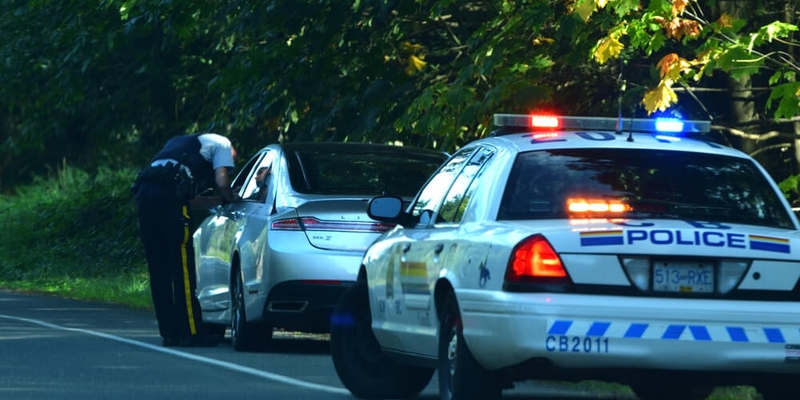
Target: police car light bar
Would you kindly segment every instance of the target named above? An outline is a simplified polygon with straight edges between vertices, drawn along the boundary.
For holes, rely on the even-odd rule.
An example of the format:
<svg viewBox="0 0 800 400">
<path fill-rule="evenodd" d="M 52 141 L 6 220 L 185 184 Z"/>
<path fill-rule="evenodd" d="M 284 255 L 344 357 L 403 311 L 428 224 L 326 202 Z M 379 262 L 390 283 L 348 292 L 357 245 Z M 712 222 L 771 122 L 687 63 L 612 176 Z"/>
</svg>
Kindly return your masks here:
<svg viewBox="0 0 800 400">
<path fill-rule="evenodd" d="M 584 117 L 510 114 L 494 114 L 494 125 L 498 127 L 541 128 L 568 130 L 583 130 L 640 132 L 663 133 L 671 132 L 675 133 L 688 132 L 706 133 L 710 131 L 710 121 L 669 119 L 661 118 L 656 119 L 634 118 L 624 118 L 620 119 L 611 117 Z M 617 127 L 621 120 L 623 126 Z"/>
</svg>

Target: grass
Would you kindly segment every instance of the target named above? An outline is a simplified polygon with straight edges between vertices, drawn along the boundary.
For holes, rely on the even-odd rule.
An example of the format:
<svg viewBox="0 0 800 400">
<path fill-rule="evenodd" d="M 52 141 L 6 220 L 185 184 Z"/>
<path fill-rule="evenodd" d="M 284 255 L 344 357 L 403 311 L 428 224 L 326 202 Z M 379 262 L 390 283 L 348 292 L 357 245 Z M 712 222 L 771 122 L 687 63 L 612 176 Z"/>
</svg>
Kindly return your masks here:
<svg viewBox="0 0 800 400">
<path fill-rule="evenodd" d="M 63 277 L 50 280 L 46 279 L 40 279 L 33 281 L 18 280 L 12 281 L 6 281 L 0 280 L 0 288 L 20 292 L 55 295 L 59 297 L 79 300 L 122 305 L 133 309 L 148 310 L 153 309 L 149 288 L 148 278 L 146 274 L 129 274 L 124 276 L 106 277 Z"/>
<path fill-rule="evenodd" d="M 31 185 L 17 188 L 17 194 L 0 196 L 0 255 L 0 287 L 11 290 L 44 293 L 69 298 L 118 304 L 138 309 L 152 309 L 144 255 L 138 234 L 138 225 L 133 198 L 128 188 L 137 173 L 132 169 L 115 169 L 101 168 L 91 173 L 64 165 L 53 176 L 36 178 Z"/>
<path fill-rule="evenodd" d="M 135 176 L 135 170 L 102 168 L 91 173 L 64 166 L 51 176 L 38 178 L 31 185 L 17 188 L 17 195 L 0 195 L 0 265 L 0 288 L 24 292 L 42 293 L 66 298 L 122 305 L 136 309 L 153 310 L 145 259 L 138 233 L 138 221 L 132 196 L 128 189 Z M 719 387 L 707 400 L 757 400 L 761 398 L 751 386 Z M 633 399 L 630 387 L 612 383 L 587 381 L 570 385 L 579 390 L 594 393 L 614 393 Z"/>
<path fill-rule="evenodd" d="M 755 388 L 750 386 L 733 386 L 731 387 L 725 387 L 717 388 L 707 400 L 761 400 L 762 396 L 758 394 Z"/>
</svg>

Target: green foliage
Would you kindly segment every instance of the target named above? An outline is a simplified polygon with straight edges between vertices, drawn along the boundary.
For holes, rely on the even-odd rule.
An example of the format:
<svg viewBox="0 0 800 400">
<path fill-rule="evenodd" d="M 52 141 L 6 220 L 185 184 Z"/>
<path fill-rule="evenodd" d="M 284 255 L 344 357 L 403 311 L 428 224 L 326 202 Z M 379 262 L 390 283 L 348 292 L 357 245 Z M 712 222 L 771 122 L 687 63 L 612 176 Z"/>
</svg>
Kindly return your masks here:
<svg viewBox="0 0 800 400">
<path fill-rule="evenodd" d="M 37 177 L 34 184 L 19 188 L 17 196 L 3 196 L 0 200 L 0 209 L 3 213 L 0 223 L 0 251 L 5 255 L 0 262 L 0 281 L 49 282 L 91 278 L 142 275 L 145 258 L 138 237 L 138 222 L 135 212 L 135 205 L 128 187 L 136 173 L 131 169 L 114 170 L 102 167 L 95 175 L 64 165 L 51 177 Z"/>
<path fill-rule="evenodd" d="M 775 117 L 778 118 L 782 116 L 791 117 L 800 115 L 800 82 L 790 82 L 778 85 L 773 89 L 767 102 L 767 106 L 771 107 L 773 101 L 778 100 L 779 104 L 775 112 Z"/>
<path fill-rule="evenodd" d="M 526 112 L 542 109 L 568 114 L 617 115 L 619 97 L 626 115 L 643 114 L 641 98 L 659 82 L 657 60 L 673 52 L 694 65 L 679 68 L 680 84 L 690 86 L 716 79 L 714 71 L 768 81 L 775 90 L 758 104 L 776 118 L 795 116 L 798 96 L 789 90 L 797 72 L 790 46 L 796 45 L 794 21 L 774 21 L 783 4 L 776 0 L 747 2 L 754 11 L 748 20 L 726 17 L 719 3 L 691 0 L 684 11 L 668 0 L 562 1 L 558 0 L 424 1 L 362 0 L 350 3 L 332 0 L 233 0 L 223 3 L 207 0 L 103 0 L 96 2 L 11 0 L 0 3 L 0 13 L 14 16 L 0 21 L 0 150 L 0 185 L 6 189 L 55 167 L 64 160 L 92 174 L 98 165 L 137 166 L 145 162 L 171 135 L 209 130 L 234 137 L 241 154 L 250 154 L 271 141 L 339 141 L 400 142 L 451 152 L 465 143 L 488 133 L 494 112 Z M 677 110 L 695 118 L 724 117 L 719 96 L 704 100 L 683 95 Z M 604 47 L 603 59 L 620 54 L 623 62 L 599 64 L 591 61 L 600 41 L 612 36 L 619 42 Z M 666 86 L 657 100 L 679 98 Z"/>
<path fill-rule="evenodd" d="M 704 2 L 693 0 L 678 2 L 660 0 L 650 2 L 644 13 L 630 8 L 628 2 L 614 1 L 609 2 L 607 8 L 618 11 L 622 7 L 625 13 L 616 13 L 620 18 L 614 22 L 614 27 L 609 30 L 608 38 L 618 39 L 621 34 L 627 39 L 626 54 L 631 55 L 642 54 L 649 56 L 656 54 L 665 46 L 672 52 L 660 60 L 659 65 L 666 59 L 683 61 L 660 66 L 662 70 L 661 80 L 651 96 L 645 96 L 645 105 L 649 113 L 669 107 L 678 99 L 672 92 L 671 85 L 676 82 L 686 86 L 691 86 L 716 70 L 721 71 L 736 79 L 744 77 L 757 77 L 764 72 L 777 70 L 794 74 L 800 70 L 793 49 L 800 45 L 792 36 L 798 28 L 794 21 L 766 20 L 758 18 L 756 22 L 732 16 L 727 11 L 736 12 L 735 7 L 744 3 L 734 2 L 718 7 L 708 7 Z M 798 94 L 775 86 L 769 100 L 778 100 L 774 113 L 775 118 L 794 117 L 797 113 Z M 615 55 L 602 46 L 606 38 L 599 40 L 595 57 L 601 63 Z M 761 11 L 778 6 L 778 2 L 753 2 L 748 6 Z M 583 17 L 588 20 L 587 29 L 595 31 L 600 23 L 588 19 L 601 19 L 601 14 L 588 14 Z M 766 104 L 769 109 L 774 103 L 770 101 Z M 654 96 L 657 89 L 662 95 Z"/>
</svg>

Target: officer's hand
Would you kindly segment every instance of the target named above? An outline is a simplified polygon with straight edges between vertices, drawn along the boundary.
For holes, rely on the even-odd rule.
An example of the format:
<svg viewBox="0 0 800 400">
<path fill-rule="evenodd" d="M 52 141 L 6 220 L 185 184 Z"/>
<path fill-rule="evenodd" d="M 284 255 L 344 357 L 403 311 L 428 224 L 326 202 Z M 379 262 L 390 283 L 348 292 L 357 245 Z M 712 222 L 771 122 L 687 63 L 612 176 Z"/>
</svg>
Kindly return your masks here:
<svg viewBox="0 0 800 400">
<path fill-rule="evenodd" d="M 222 196 L 206 196 L 198 195 L 189 201 L 191 208 L 195 210 L 209 209 L 222 204 Z"/>
</svg>

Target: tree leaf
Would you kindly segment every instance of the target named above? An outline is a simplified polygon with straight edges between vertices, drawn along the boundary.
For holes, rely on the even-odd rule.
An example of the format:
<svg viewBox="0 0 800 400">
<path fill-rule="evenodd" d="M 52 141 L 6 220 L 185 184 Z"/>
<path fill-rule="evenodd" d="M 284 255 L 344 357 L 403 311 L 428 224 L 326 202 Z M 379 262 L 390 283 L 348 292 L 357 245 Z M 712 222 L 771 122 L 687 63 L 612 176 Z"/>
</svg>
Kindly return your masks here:
<svg viewBox="0 0 800 400">
<path fill-rule="evenodd" d="M 634 11 L 639 10 L 640 6 L 639 0 L 617 0 L 609 2 L 610 6 L 609 7 L 613 9 L 618 17 L 623 17 Z"/>
<path fill-rule="evenodd" d="M 591 16 L 597 9 L 597 7 L 594 0 L 578 0 L 579 1 L 575 6 L 573 11 L 585 22 L 589 20 Z"/>
<path fill-rule="evenodd" d="M 781 117 L 791 118 L 800 114 L 800 82 L 789 82 L 777 86 L 771 91 L 769 99 L 767 101 L 767 108 L 771 108 L 773 104 L 773 100 L 779 100 L 779 104 L 775 112 L 775 118 L 783 118 Z"/>
<path fill-rule="evenodd" d="M 601 40 L 594 53 L 594 57 L 600 64 L 604 64 L 607 60 L 618 57 L 625 46 L 616 38 L 610 35 Z"/>
<path fill-rule="evenodd" d="M 692 64 L 684 58 L 680 57 L 675 53 L 670 53 L 661 58 L 661 59 L 657 64 L 660 74 L 660 78 L 664 79 L 664 78 L 675 81 L 679 79 L 681 75 L 681 73 L 691 68 Z"/>
<path fill-rule="evenodd" d="M 669 80 L 662 80 L 657 87 L 646 91 L 642 101 L 648 114 L 651 114 L 656 111 L 664 111 L 677 101 L 677 95 L 671 87 L 673 82 Z"/>
</svg>

